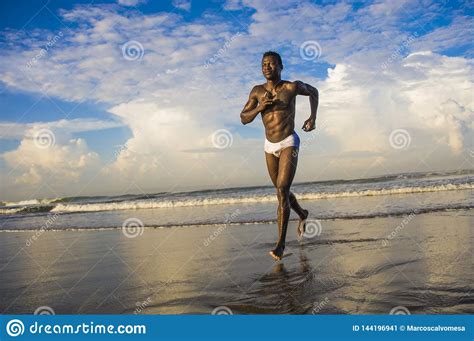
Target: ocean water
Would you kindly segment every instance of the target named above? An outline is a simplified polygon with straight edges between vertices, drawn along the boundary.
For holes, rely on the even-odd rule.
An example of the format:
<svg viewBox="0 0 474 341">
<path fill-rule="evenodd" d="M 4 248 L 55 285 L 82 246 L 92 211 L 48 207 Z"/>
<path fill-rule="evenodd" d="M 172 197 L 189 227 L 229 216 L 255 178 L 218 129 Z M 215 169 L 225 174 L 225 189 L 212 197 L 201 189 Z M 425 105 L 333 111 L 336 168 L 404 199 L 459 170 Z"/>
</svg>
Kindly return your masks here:
<svg viewBox="0 0 474 341">
<path fill-rule="evenodd" d="M 0 202 L 0 231 L 31 231 L 40 229 L 55 230 L 107 229 L 121 228 L 128 219 L 133 219 L 145 227 L 156 228 L 208 225 L 275 222 L 277 205 L 274 187 L 248 187 L 173 193 L 165 193 L 113 196 L 73 197 L 46 199 L 39 199 L 17 202 Z M 300 201 L 301 206 L 309 210 L 311 219 L 346 219 L 382 217 L 443 211 L 473 209 L 474 169 L 453 172 L 407 173 L 364 179 L 327 181 L 293 184 L 292 190 Z M 298 218 L 292 212 L 292 219 Z"/>
<path fill-rule="evenodd" d="M 292 190 L 301 199 L 300 204 L 310 211 L 310 218 L 319 219 L 317 233 L 297 239 L 295 221 L 289 225 L 284 261 L 275 262 L 268 254 L 277 239 L 275 190 L 270 187 L 261 187 L 140 195 L 45 199 L 2 204 L 0 217 L 0 257 L 0 277 L 8 280 L 0 281 L 0 312 L 4 314 L 32 314 L 38 307 L 49 306 L 58 314 L 197 314 L 209 314 L 218 307 L 224 306 L 237 314 L 386 314 L 401 307 L 413 314 L 474 314 L 472 251 L 474 218 L 473 204 L 474 170 L 461 172 L 401 174 L 368 179 L 295 184 Z M 125 232 L 135 234 L 133 229 L 122 229 L 130 221 L 146 226 L 132 239 Z M 43 234 L 39 229 L 54 230 Z"/>
</svg>

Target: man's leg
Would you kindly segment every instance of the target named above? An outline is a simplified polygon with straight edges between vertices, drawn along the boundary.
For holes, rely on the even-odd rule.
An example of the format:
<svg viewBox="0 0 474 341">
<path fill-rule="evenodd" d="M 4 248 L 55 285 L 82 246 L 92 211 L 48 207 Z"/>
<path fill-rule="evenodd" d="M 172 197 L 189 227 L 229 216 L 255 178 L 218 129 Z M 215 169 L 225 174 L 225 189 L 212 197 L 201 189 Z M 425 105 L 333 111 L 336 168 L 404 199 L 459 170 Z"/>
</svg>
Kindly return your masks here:
<svg viewBox="0 0 474 341">
<path fill-rule="evenodd" d="M 292 192 L 290 192 L 289 197 L 291 207 L 298 215 L 300 219 L 299 220 L 297 228 L 297 235 L 299 239 L 303 234 L 304 234 L 306 226 L 306 220 L 309 214 L 309 212 L 301 207 L 298 202 L 296 198 Z"/>
<path fill-rule="evenodd" d="M 276 186 L 278 201 L 278 218 L 279 238 L 275 249 L 270 254 L 276 259 L 281 259 L 285 246 L 286 236 L 291 207 L 290 196 L 290 189 L 297 167 L 298 154 L 296 148 L 292 147 L 288 147 L 281 151 L 278 167 L 278 174 L 276 182 Z"/>
<path fill-rule="evenodd" d="M 265 153 L 266 161 L 268 172 L 272 181 L 273 185 L 277 188 L 277 183 L 279 163 L 279 158 L 278 158 L 272 154 Z M 301 221 L 302 220 L 306 219 L 308 215 L 308 211 L 302 208 L 294 195 L 290 190 L 289 197 L 291 207 L 298 215 Z"/>
</svg>

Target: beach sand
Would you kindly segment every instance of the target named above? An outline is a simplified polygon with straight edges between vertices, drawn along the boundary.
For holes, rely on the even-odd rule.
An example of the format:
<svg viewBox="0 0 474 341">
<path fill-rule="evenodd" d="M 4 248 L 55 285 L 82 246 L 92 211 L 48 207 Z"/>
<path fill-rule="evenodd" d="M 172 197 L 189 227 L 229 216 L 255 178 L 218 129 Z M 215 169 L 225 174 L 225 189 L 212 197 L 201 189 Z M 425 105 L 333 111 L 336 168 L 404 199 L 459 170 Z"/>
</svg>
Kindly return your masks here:
<svg viewBox="0 0 474 341">
<path fill-rule="evenodd" d="M 298 242 L 296 238 L 296 221 L 290 223 L 286 251 L 289 255 L 280 262 L 274 261 L 267 255 L 277 238 L 276 224 L 260 224 L 183 227 L 144 230 L 142 235 L 128 239 L 121 230 L 89 231 L 0 232 L 0 311 L 4 314 L 32 314 L 38 307 L 49 306 L 58 314 L 209 314 L 216 308 L 236 314 L 288 313 L 301 314 L 387 314 L 395 307 L 405 307 L 413 314 L 474 314 L 473 283 L 473 210 L 461 210 L 400 217 L 340 220 L 324 220 L 313 224 L 321 233 Z"/>
</svg>

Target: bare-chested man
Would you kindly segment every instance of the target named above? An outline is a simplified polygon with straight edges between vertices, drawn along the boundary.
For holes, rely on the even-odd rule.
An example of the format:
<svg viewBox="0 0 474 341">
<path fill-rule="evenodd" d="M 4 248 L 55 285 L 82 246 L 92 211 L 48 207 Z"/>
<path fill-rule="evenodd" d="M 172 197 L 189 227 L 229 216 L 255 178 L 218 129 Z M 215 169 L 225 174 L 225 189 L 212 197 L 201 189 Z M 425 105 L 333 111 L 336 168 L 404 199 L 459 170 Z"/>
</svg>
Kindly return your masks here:
<svg viewBox="0 0 474 341">
<path fill-rule="evenodd" d="M 290 189 L 297 167 L 298 153 L 300 141 L 298 136 L 294 130 L 295 126 L 295 99 L 297 95 L 310 96 L 311 114 L 302 127 L 304 131 L 308 132 L 314 129 L 319 98 L 319 94 L 317 89 L 300 81 L 291 82 L 280 79 L 283 66 L 280 55 L 272 50 L 263 54 L 262 65 L 262 73 L 267 80 L 265 84 L 255 86 L 250 93 L 249 98 L 241 114 L 241 120 L 244 125 L 253 121 L 258 114 L 262 115 L 266 138 L 264 148 L 267 166 L 272 182 L 276 188 L 278 201 L 278 221 L 279 237 L 275 248 L 269 253 L 275 260 L 279 260 L 283 257 L 288 223 L 291 208 L 297 213 L 300 219 L 297 230 L 298 238 L 304 233 L 308 212 L 300 206 Z"/>
</svg>

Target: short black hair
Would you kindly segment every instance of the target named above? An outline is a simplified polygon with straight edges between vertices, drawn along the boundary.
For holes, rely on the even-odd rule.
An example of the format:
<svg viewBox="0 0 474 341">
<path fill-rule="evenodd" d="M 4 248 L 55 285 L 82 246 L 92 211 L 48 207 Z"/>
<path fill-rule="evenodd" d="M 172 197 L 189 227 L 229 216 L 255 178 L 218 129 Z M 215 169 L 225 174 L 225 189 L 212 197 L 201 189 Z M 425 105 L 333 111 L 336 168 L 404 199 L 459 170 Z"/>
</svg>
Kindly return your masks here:
<svg viewBox="0 0 474 341">
<path fill-rule="evenodd" d="M 276 57 L 281 67 L 283 67 L 282 59 L 280 55 L 277 52 L 273 51 L 268 51 L 264 53 L 262 59 L 267 56 L 271 56 Z"/>
</svg>

